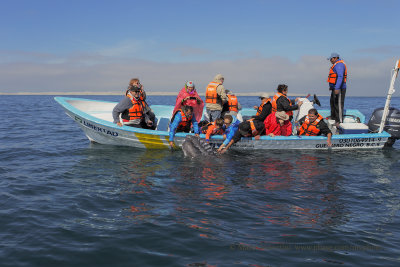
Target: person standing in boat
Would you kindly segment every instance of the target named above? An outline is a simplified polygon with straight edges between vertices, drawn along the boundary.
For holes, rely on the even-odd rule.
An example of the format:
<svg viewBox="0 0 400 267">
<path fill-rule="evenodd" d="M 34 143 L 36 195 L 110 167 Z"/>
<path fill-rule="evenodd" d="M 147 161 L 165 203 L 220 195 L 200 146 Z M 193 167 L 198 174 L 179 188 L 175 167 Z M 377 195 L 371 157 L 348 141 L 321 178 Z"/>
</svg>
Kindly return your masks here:
<svg viewBox="0 0 400 267">
<path fill-rule="evenodd" d="M 282 111 L 278 112 L 274 112 L 269 115 L 264 122 L 265 130 L 265 134 L 271 137 L 278 136 L 290 136 L 292 133 L 292 125 L 290 121 L 289 120 L 289 115 L 287 115 L 285 111 Z"/>
<path fill-rule="evenodd" d="M 344 108 L 344 101 L 346 93 L 347 73 L 347 67 L 343 60 L 341 60 L 339 54 L 333 52 L 328 59 L 332 64 L 331 68 L 330 68 L 328 77 L 327 81 L 329 84 L 329 89 L 331 93 L 330 101 L 331 113 L 330 119 L 335 120 L 337 128 L 339 123 L 343 122 Z"/>
<path fill-rule="evenodd" d="M 175 114 L 177 110 L 181 109 L 181 107 L 186 105 L 194 107 L 193 108 L 194 115 L 197 121 L 200 122 L 203 113 L 204 103 L 202 99 L 199 96 L 195 88 L 195 83 L 194 85 L 193 81 L 188 81 L 178 94 L 175 107 L 173 111 L 173 114 Z"/>
<path fill-rule="evenodd" d="M 184 132 L 188 133 L 192 127 L 196 136 L 199 136 L 200 131 L 199 128 L 198 123 L 193 113 L 193 107 L 191 106 L 183 106 L 182 108 L 176 111 L 171 120 L 171 122 L 169 128 L 169 143 L 172 149 L 174 145 L 173 139 L 174 140 L 175 132 Z"/>
<path fill-rule="evenodd" d="M 226 152 L 232 145 L 240 141 L 242 137 L 253 137 L 256 139 L 254 140 L 259 140 L 261 136 L 265 134 L 265 129 L 263 121 L 256 120 L 254 119 L 250 119 L 239 124 L 238 129 L 235 133 L 231 141 L 223 148 L 218 150 L 218 152 L 222 154 Z"/>
<path fill-rule="evenodd" d="M 145 105 L 141 97 L 141 88 L 134 85 L 132 85 L 126 93 L 126 97 L 123 98 L 113 109 L 112 113 L 114 122 L 119 126 L 125 125 L 138 128 L 142 128 L 153 129 L 153 122 L 145 111 Z"/>
<path fill-rule="evenodd" d="M 221 117 L 222 108 L 224 103 L 228 100 L 226 95 L 224 85 L 223 87 L 224 78 L 221 74 L 217 74 L 214 78 L 212 82 L 209 83 L 206 89 L 206 95 L 205 93 L 206 101 L 206 111 L 210 122 L 211 121 L 215 121 L 216 119 Z"/>
<path fill-rule="evenodd" d="M 222 115 L 220 116 L 224 117 L 225 115 L 229 115 L 237 117 L 239 110 L 243 109 L 242 108 L 240 104 L 236 95 L 229 90 L 225 90 L 226 95 L 228 100 L 223 104 Z"/>
<path fill-rule="evenodd" d="M 260 106 L 254 106 L 254 110 L 255 108 L 257 111 L 256 115 L 251 117 L 253 118 L 260 121 L 264 122 L 264 121 L 271 112 L 272 108 L 271 100 L 268 93 L 262 93 L 259 98 L 260 98 L 261 102 Z"/>
<path fill-rule="evenodd" d="M 320 114 L 318 112 L 316 109 L 310 109 L 307 115 L 300 119 L 299 122 L 301 126 L 297 129 L 298 135 L 312 136 L 316 136 L 323 135 L 327 136 L 327 143 L 328 147 L 331 147 L 332 145 L 331 141 L 332 133 Z"/>
<path fill-rule="evenodd" d="M 144 114 L 148 114 L 147 115 L 150 119 L 152 122 L 152 127 L 150 128 L 155 129 L 156 127 L 156 117 L 154 113 L 152 111 L 150 107 L 146 101 L 147 96 L 143 88 L 143 86 L 140 82 L 138 78 L 135 78 L 131 79 L 127 90 L 125 94 L 127 97 L 127 94 L 132 86 L 135 86 L 141 89 L 140 90 L 139 95 L 140 93 L 140 99 L 144 105 Z"/>
<path fill-rule="evenodd" d="M 288 86 L 285 84 L 279 84 L 277 88 L 277 92 L 274 96 L 272 100 L 272 112 L 274 112 L 285 111 L 289 116 L 289 118 L 290 122 L 293 118 L 293 110 L 297 110 L 302 104 L 302 101 L 298 101 L 298 99 L 300 98 L 296 98 L 294 101 L 289 99 L 287 96 L 288 90 Z M 297 101 L 299 103 L 295 104 Z"/>
</svg>

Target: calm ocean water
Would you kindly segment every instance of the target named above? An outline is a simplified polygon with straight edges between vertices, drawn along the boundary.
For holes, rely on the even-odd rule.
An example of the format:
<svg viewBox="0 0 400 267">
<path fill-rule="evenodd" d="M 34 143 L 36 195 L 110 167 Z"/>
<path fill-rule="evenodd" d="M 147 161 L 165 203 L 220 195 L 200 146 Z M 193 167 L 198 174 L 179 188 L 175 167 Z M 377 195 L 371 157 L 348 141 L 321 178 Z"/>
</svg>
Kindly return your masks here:
<svg viewBox="0 0 400 267">
<path fill-rule="evenodd" d="M 181 151 L 149 151 L 123 147 L 115 147 L 90 143 L 78 126 L 63 111 L 51 96 L 0 96 L 0 111 L 2 122 L 0 129 L 0 266 L 400 266 L 400 195 L 400 141 L 393 148 L 375 151 L 308 151 L 256 152 L 252 154 L 232 152 L 217 158 L 186 159 Z M 345 106 L 358 109 L 369 118 L 374 108 L 383 106 L 385 99 L 347 97 Z M 175 97 L 149 96 L 150 104 L 174 104 Z M 243 106 L 250 107 L 259 103 L 257 97 L 238 97 Z M 119 101 L 121 96 L 89 96 L 85 98 Z M 329 108 L 329 98 L 323 97 L 321 101 L 324 108 Z M 394 98 L 391 105 L 400 109 L 400 98 Z"/>
</svg>

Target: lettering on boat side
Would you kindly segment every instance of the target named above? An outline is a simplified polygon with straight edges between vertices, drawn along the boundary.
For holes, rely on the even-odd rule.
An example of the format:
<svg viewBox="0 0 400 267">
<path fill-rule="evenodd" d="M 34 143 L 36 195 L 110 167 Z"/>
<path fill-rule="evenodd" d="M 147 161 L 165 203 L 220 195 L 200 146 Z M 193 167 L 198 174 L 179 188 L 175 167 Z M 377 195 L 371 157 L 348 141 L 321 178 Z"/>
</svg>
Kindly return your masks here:
<svg viewBox="0 0 400 267">
<path fill-rule="evenodd" d="M 354 147 L 376 147 L 382 145 L 380 142 L 383 139 L 380 137 L 376 138 L 364 138 L 344 139 L 339 139 L 337 144 L 332 144 L 332 148 L 339 147 L 339 148 Z M 316 144 L 315 148 L 328 148 L 327 144 Z"/>
<path fill-rule="evenodd" d="M 108 130 L 94 125 L 86 121 L 79 117 L 75 116 L 75 121 L 76 121 L 86 126 L 87 127 L 99 132 L 100 132 L 113 136 L 118 136 L 118 133 L 113 131 Z"/>
</svg>

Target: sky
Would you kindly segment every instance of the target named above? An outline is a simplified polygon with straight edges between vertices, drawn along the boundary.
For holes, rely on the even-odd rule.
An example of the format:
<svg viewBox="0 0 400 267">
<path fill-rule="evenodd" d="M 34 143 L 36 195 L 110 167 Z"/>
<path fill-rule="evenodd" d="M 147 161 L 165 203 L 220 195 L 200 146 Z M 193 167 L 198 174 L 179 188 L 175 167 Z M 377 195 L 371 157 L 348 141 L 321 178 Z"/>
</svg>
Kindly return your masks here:
<svg viewBox="0 0 400 267">
<path fill-rule="evenodd" d="M 147 92 L 178 92 L 187 80 L 194 81 L 198 93 L 204 93 L 206 85 L 220 72 L 225 78 L 224 86 L 234 92 L 274 92 L 279 84 L 284 83 L 289 86 L 289 93 L 315 93 L 321 95 L 329 95 L 327 76 L 331 64 L 326 58 L 333 52 L 338 52 L 348 67 L 348 96 L 383 96 L 387 94 L 393 67 L 400 56 L 400 31 L 399 22 L 400 0 L 373 1 L 369 0 L 326 1 L 208 0 L 197 1 L 133 0 L 129 1 L 117 0 L 0 0 L 0 93 L 33 92 L 124 92 L 131 78 L 139 78 Z"/>
</svg>

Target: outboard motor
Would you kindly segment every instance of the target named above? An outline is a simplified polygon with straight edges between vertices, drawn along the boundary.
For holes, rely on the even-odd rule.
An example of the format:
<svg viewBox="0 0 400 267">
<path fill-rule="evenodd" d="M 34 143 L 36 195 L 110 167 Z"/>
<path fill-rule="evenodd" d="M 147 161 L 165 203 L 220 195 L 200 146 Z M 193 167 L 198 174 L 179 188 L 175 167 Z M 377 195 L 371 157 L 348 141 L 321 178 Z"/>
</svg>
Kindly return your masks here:
<svg viewBox="0 0 400 267">
<path fill-rule="evenodd" d="M 390 108 L 389 109 L 388 116 L 387 116 L 385 124 L 384 131 L 388 132 L 391 136 L 385 145 L 390 147 L 394 144 L 396 140 L 400 138 L 400 110 L 392 107 Z M 378 132 L 383 115 L 384 108 L 377 108 L 379 109 L 375 109 L 368 123 L 368 125 L 369 131 L 374 132 Z"/>
</svg>

